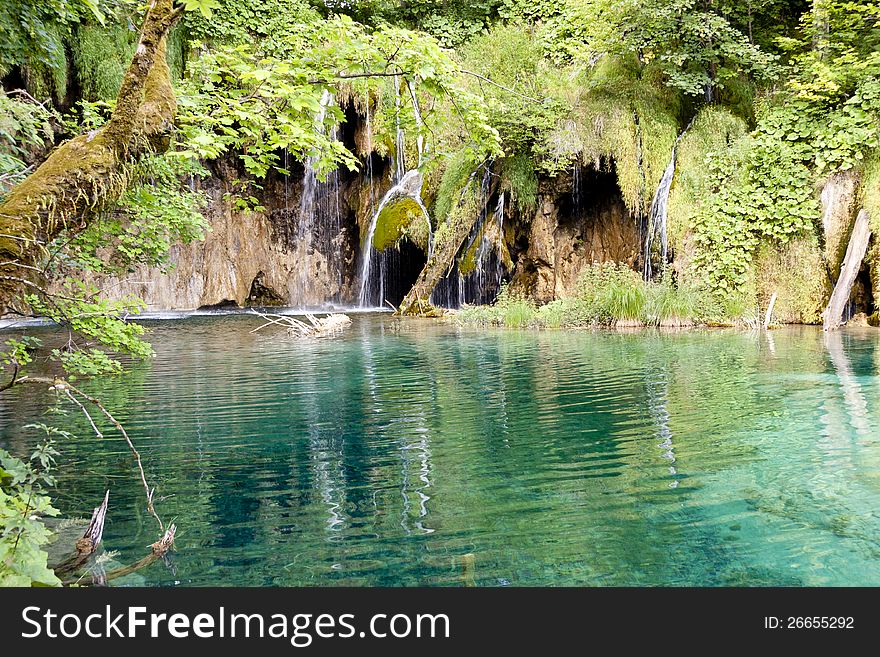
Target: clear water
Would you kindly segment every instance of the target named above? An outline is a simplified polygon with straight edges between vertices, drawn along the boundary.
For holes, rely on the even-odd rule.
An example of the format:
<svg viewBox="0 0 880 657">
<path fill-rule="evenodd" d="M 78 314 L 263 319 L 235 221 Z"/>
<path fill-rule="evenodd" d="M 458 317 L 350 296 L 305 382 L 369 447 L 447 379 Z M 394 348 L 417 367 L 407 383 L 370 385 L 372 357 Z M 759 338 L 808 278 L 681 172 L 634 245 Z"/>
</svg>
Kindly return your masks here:
<svg viewBox="0 0 880 657">
<path fill-rule="evenodd" d="M 357 315 L 345 338 L 295 341 L 283 332 L 252 334 L 253 317 L 199 317 L 150 324 L 157 357 L 121 381 L 89 385 L 127 424 L 158 487 L 160 514 L 180 525 L 176 551 L 169 563 L 156 563 L 140 573 L 140 583 L 163 585 L 463 585 L 573 585 L 879 585 L 880 569 L 880 331 L 853 331 L 826 336 L 811 327 L 764 334 L 738 331 L 638 332 L 537 332 L 462 329 L 429 321 L 399 321 L 387 315 Z M 112 502 L 104 543 L 125 563 L 141 557 L 158 530 L 142 508 L 142 492 L 125 445 L 110 431 L 99 441 L 72 409 L 69 419 L 80 437 L 64 444 L 58 504 L 67 515 L 86 515 L 109 486 Z M 45 413 L 50 395 L 23 389 L 0 405 L 0 443 L 22 454 L 35 439 L 20 427 Z M 463 574 L 463 555 L 474 554 L 474 567 Z"/>
</svg>

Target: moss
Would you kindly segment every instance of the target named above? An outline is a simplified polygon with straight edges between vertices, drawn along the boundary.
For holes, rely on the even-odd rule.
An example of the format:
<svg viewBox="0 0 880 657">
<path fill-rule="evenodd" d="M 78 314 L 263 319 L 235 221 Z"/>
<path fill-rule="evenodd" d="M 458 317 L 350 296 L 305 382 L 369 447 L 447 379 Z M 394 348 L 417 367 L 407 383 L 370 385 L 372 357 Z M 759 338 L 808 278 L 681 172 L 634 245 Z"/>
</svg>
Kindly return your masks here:
<svg viewBox="0 0 880 657">
<path fill-rule="evenodd" d="M 40 246 L 36 239 L 50 241 L 66 230 L 86 226 L 96 210 L 117 199 L 127 187 L 132 165 L 146 152 L 167 144 L 167 136 L 176 106 L 165 60 L 165 35 L 175 19 L 171 0 L 157 0 L 147 14 L 142 33 L 143 48 L 134 57 L 125 75 L 115 110 L 109 122 L 97 132 L 79 136 L 56 149 L 34 172 L 12 190 L 0 204 L 0 233 L 16 237 L 0 240 L 0 255 L 4 261 L 19 260 L 18 264 L 0 265 L 2 273 L 33 265 L 40 254 Z M 20 296 L 20 285 L 7 279 L 0 286 L 0 315 Z"/>
<path fill-rule="evenodd" d="M 479 200 L 481 196 L 479 183 L 472 176 L 459 193 L 457 203 L 450 209 L 445 221 L 440 223 L 434 235 L 434 246 L 432 254 L 415 283 L 402 302 L 399 310 L 400 314 L 424 314 L 424 309 L 430 306 L 427 301 L 442 276 L 449 268 L 464 242 L 467 238 L 480 214 Z"/>
<path fill-rule="evenodd" d="M 166 60 L 169 67 L 172 80 L 178 80 L 183 78 L 185 69 L 188 45 L 188 36 L 185 22 L 178 22 L 169 32 L 167 36 L 167 49 Z"/>
<path fill-rule="evenodd" d="M 113 24 L 106 27 L 90 25 L 81 25 L 76 31 L 72 46 L 73 62 L 80 85 L 83 99 L 90 101 L 113 100 L 117 95 L 128 63 L 133 55 L 138 36 L 137 32 L 128 28 L 127 24 Z"/>
<path fill-rule="evenodd" d="M 61 104 L 67 92 L 68 65 L 64 45 L 66 28 L 59 24 L 49 24 L 43 23 L 41 33 L 43 56 L 38 57 L 30 56 L 22 67 L 22 72 L 26 89 L 33 97 L 42 100 L 53 99 L 57 104 Z"/>
<path fill-rule="evenodd" d="M 520 213 L 528 213 L 535 208 L 537 200 L 538 180 L 533 159 L 526 154 L 515 154 L 503 159 L 500 163 L 500 172 L 502 179 L 502 190 L 510 193 L 512 199 Z"/>
<path fill-rule="evenodd" d="M 425 215 L 415 200 L 408 197 L 401 197 L 390 202 L 383 208 L 376 221 L 376 226 L 372 242 L 373 246 L 376 250 L 381 251 L 397 243 L 407 233 L 407 229 L 414 224 L 420 222 L 426 227 Z"/>
<path fill-rule="evenodd" d="M 446 164 L 437 193 L 434 208 L 434 218 L 439 225 L 447 218 L 458 201 L 459 195 L 471 178 L 479 163 L 471 150 L 466 149 L 456 153 L 448 158 Z"/>
<path fill-rule="evenodd" d="M 475 238 L 459 259 L 458 263 L 459 273 L 464 276 L 474 272 L 477 266 L 477 256 L 482 240 L 482 230 L 480 230 Z"/>
<path fill-rule="evenodd" d="M 568 157 L 576 157 L 584 163 L 592 163 L 598 168 L 613 164 L 624 201 L 631 212 L 643 213 L 648 211 L 654 191 L 668 163 L 673 144 L 679 133 L 680 98 L 667 90 L 650 66 L 641 67 L 635 58 L 616 58 L 607 56 L 602 58 L 590 72 L 580 97 L 576 99 L 572 121 L 560 123 L 558 134 L 550 136 L 550 141 L 563 144 Z"/>
<path fill-rule="evenodd" d="M 62 58 L 58 64 L 51 66 L 41 61 L 34 61 L 23 67 L 23 75 L 26 89 L 31 96 L 38 99 L 45 100 L 52 99 L 57 104 L 61 104 L 67 92 L 67 82 L 68 70 L 66 58 Z"/>
<path fill-rule="evenodd" d="M 783 323 L 797 323 L 814 324 L 821 323 L 821 314 L 831 291 L 826 275 L 819 245 L 814 236 L 793 240 L 783 245 L 765 243 L 760 246 L 753 261 L 752 269 L 759 308 L 766 309 L 772 294 L 777 292 L 778 296 L 774 309 L 774 318 Z"/>
</svg>

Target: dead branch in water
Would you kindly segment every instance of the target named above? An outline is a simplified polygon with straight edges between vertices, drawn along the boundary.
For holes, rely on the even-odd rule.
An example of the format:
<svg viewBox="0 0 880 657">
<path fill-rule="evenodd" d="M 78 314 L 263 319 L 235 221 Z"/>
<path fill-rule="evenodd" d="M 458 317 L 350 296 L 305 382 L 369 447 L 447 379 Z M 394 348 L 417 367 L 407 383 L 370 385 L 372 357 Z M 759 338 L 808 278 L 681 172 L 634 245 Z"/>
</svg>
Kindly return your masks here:
<svg viewBox="0 0 880 657">
<path fill-rule="evenodd" d="M 76 585 L 83 586 L 105 585 L 109 581 L 138 571 L 164 557 L 169 551 L 173 545 L 176 532 L 176 524 L 171 524 L 160 539 L 151 545 L 150 553 L 131 565 L 121 567 L 108 572 L 101 570 L 91 575 L 78 578 L 73 578 L 63 581 L 64 586 Z"/>
<path fill-rule="evenodd" d="M 281 326 L 287 329 L 288 334 L 303 337 L 326 337 L 340 333 L 351 324 L 351 320 L 346 314 L 329 314 L 325 317 L 319 318 L 310 313 L 306 313 L 305 318 L 309 321 L 307 323 L 293 316 L 262 313 L 253 309 L 254 314 L 262 318 L 266 322 L 250 332 L 255 333 L 269 326 Z"/>
<path fill-rule="evenodd" d="M 76 552 L 67 559 L 54 567 L 55 574 L 60 576 L 66 573 L 73 572 L 80 568 L 97 549 L 102 540 L 103 532 L 109 501 L 109 489 L 105 494 L 102 504 L 94 509 L 91 519 L 85 531 L 75 544 Z"/>
<path fill-rule="evenodd" d="M 76 395 L 88 401 L 101 411 L 122 435 L 134 457 L 145 492 L 148 512 L 153 516 L 159 525 L 161 531 L 165 532 L 165 526 L 155 510 L 153 502 L 155 488 L 151 489 L 148 484 L 140 454 L 123 426 L 98 399 L 85 393 L 65 380 L 60 378 L 51 379 L 46 377 L 34 377 L 26 376 L 18 379 L 18 384 L 31 383 L 48 385 L 53 389 L 64 394 L 78 406 L 86 416 L 97 436 L 103 439 L 103 435 L 98 429 L 91 416 L 86 409 L 83 403 L 76 398 Z"/>
</svg>

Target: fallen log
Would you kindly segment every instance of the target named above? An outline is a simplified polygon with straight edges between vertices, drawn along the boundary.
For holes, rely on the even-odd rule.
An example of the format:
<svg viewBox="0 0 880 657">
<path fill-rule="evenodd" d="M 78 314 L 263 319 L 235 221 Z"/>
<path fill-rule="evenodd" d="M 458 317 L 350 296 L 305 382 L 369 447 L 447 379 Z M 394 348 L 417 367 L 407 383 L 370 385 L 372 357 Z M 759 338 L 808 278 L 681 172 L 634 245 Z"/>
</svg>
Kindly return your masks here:
<svg viewBox="0 0 880 657">
<path fill-rule="evenodd" d="M 823 327 L 825 331 L 835 330 L 842 325 L 844 311 L 863 260 L 867 252 L 868 245 L 871 235 L 871 230 L 868 211 L 863 208 L 857 216 L 841 267 L 841 271 L 828 304 L 823 314 Z"/>
<path fill-rule="evenodd" d="M 459 198 L 442 228 L 437 230 L 433 251 L 412 287 L 406 295 L 397 311 L 397 315 L 439 316 L 443 313 L 434 308 L 430 302 L 431 295 L 442 278 L 450 273 L 455 261 L 478 222 L 486 217 L 484 211 L 489 199 L 497 187 L 497 181 L 491 180 L 480 185 L 475 176 L 482 166 L 486 166 L 487 176 L 492 165 L 481 165 L 474 172 L 468 182 L 460 192 Z"/>
<path fill-rule="evenodd" d="M 91 519 L 83 534 L 75 543 L 75 553 L 59 564 L 53 569 L 57 576 L 73 572 L 83 566 L 97 549 L 101 542 L 109 501 L 109 489 L 105 494 L 102 504 L 94 509 Z"/>
<path fill-rule="evenodd" d="M 128 566 L 124 566 L 107 572 L 101 569 L 90 575 L 76 578 L 71 578 L 62 582 L 64 586 L 76 585 L 81 586 L 102 586 L 112 580 L 138 571 L 167 555 L 173 545 L 176 532 L 176 525 L 171 524 L 160 539 L 151 545 L 150 553 L 138 561 Z"/>
<path fill-rule="evenodd" d="M 172 0 L 149 0 L 137 46 L 124 76 L 111 118 L 104 126 L 63 143 L 23 181 L 11 189 L 0 202 L 0 316 L 12 311 L 27 312 L 24 291 L 40 290 L 43 274 L 40 263 L 50 242 L 64 233 L 74 234 L 85 228 L 91 221 L 120 197 L 129 184 L 133 165 L 148 154 L 163 152 L 168 149 L 177 106 L 166 60 L 166 37 L 184 10 Z"/>
<path fill-rule="evenodd" d="M 301 337 L 326 337 L 340 333 L 351 324 L 351 319 L 345 314 L 330 314 L 325 317 L 319 318 L 309 313 L 305 314 L 306 322 L 288 315 L 268 314 L 253 310 L 254 314 L 264 319 L 265 323 L 253 329 L 250 333 L 255 333 L 270 326 L 280 326 L 286 328 L 289 334 Z"/>
</svg>

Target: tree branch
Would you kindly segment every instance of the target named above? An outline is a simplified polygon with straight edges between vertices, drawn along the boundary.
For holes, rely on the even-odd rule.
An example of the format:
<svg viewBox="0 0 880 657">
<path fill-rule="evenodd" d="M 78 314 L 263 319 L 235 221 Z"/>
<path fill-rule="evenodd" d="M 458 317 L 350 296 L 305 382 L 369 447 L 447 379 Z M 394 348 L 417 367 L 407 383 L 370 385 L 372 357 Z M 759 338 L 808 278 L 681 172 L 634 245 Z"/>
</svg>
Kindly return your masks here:
<svg viewBox="0 0 880 657">
<path fill-rule="evenodd" d="M 161 530 L 166 531 L 165 526 L 155 510 L 153 502 L 155 488 L 151 489 L 147 481 L 140 454 L 136 448 L 124 427 L 97 398 L 89 395 L 63 379 L 59 378 L 37 377 L 26 376 L 18 379 L 18 384 L 29 383 L 49 385 L 53 389 L 64 393 L 70 398 L 71 392 L 85 399 L 98 408 L 122 435 L 134 457 L 145 492 L 147 504 L 147 509 L 157 522 Z M 101 433 L 97 428 L 90 415 L 86 412 L 87 417 L 98 435 L 102 437 Z M 81 409 L 85 410 L 81 402 L 74 400 Z"/>
<path fill-rule="evenodd" d="M 471 76 L 488 83 L 505 91 L 529 101 L 543 105 L 543 101 L 539 100 L 516 91 L 510 88 L 500 84 L 482 75 L 472 71 L 464 69 L 458 69 L 463 73 Z"/>
</svg>

